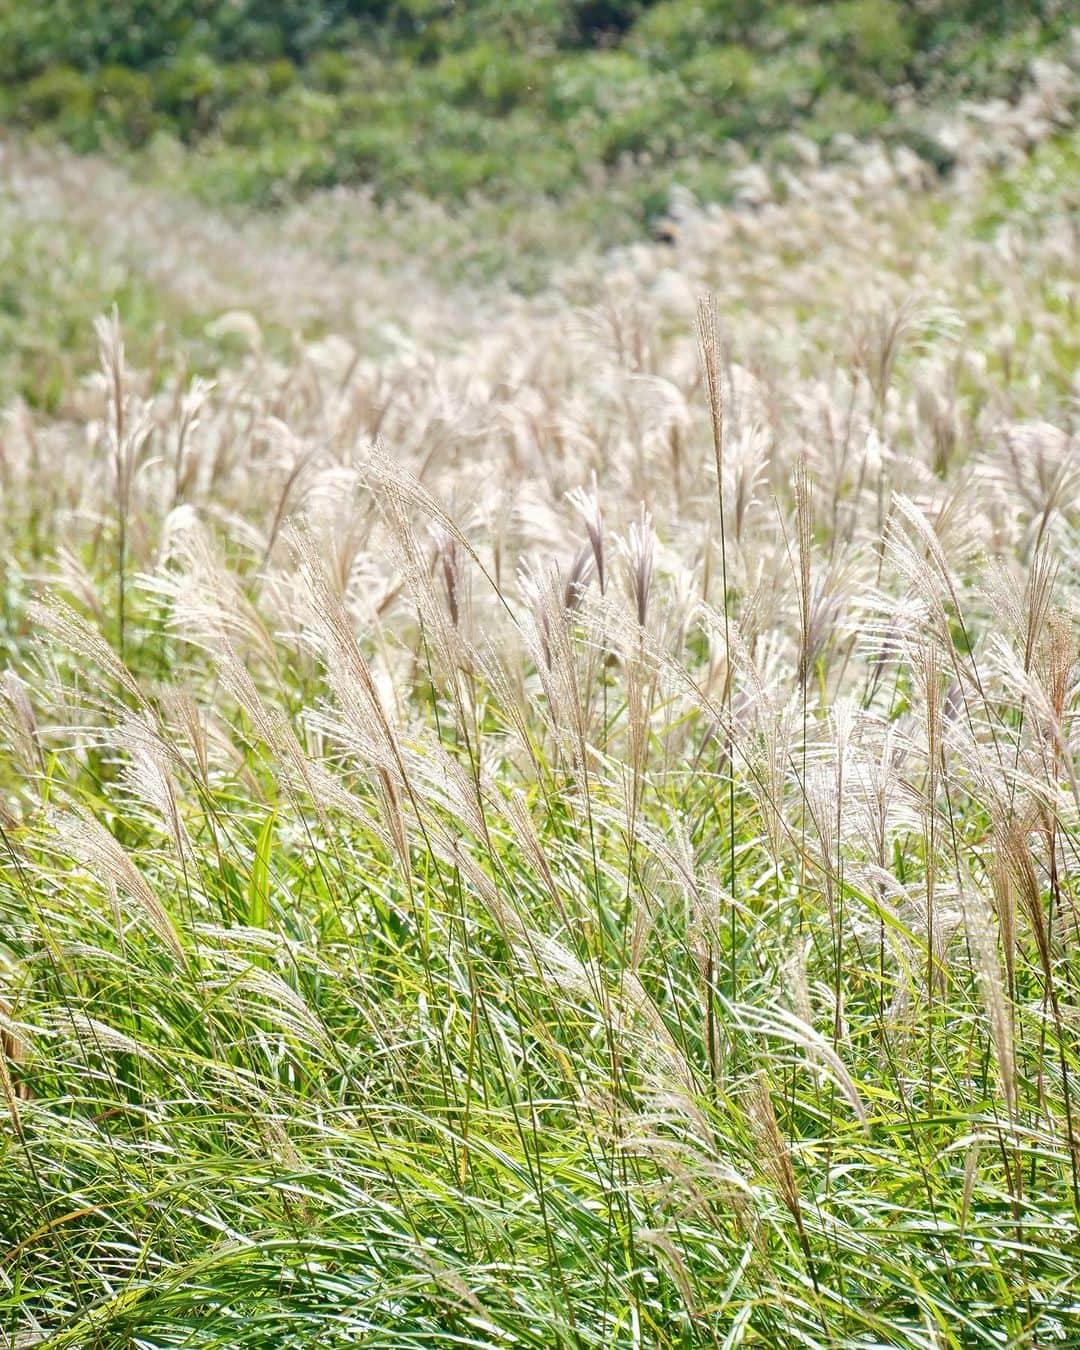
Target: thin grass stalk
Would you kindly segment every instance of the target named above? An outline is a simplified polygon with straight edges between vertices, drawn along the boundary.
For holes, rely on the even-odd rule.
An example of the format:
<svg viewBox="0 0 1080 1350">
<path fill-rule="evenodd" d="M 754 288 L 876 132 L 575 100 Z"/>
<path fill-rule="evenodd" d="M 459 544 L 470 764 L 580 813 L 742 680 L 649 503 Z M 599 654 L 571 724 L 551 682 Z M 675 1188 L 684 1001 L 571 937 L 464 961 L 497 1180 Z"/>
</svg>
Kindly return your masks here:
<svg viewBox="0 0 1080 1350">
<path fill-rule="evenodd" d="M 718 308 L 715 295 L 710 293 L 698 298 L 697 321 L 699 348 L 705 379 L 711 426 L 718 498 L 723 622 L 725 649 L 725 677 L 721 702 L 727 714 L 728 737 L 734 738 L 734 719 L 732 713 L 732 662 L 731 625 L 724 486 L 725 430 L 723 383 L 723 355 Z M 728 855 L 730 920 L 730 981 L 732 1002 L 738 998 L 736 879 L 735 775 L 735 750 L 732 742 L 727 752 L 728 823 L 729 845 Z"/>
</svg>

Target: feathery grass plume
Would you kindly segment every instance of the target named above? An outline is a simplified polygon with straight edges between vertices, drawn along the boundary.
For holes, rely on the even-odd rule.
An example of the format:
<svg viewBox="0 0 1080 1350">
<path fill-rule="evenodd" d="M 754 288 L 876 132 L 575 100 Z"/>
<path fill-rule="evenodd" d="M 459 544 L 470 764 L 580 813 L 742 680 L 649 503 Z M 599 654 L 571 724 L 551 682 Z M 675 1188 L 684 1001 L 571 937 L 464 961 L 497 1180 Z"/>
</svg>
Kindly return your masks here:
<svg viewBox="0 0 1080 1350">
<path fill-rule="evenodd" d="M 211 789 L 211 743 L 207 716 L 190 691 L 169 686 L 158 691 L 157 700 L 162 714 L 164 727 L 170 733 L 168 743 L 175 755 L 181 755 L 180 742 L 181 736 L 191 753 L 192 762 L 185 761 L 185 766 L 193 769 L 198 785 L 208 794 Z"/>
<path fill-rule="evenodd" d="M 864 375 L 870 385 L 879 414 L 884 410 L 887 394 L 893 382 L 896 366 L 905 341 L 921 319 L 920 306 L 909 299 L 894 309 L 885 304 L 863 317 L 856 331 L 854 346 L 854 368 Z"/>
<path fill-rule="evenodd" d="M 913 500 L 901 494 L 895 497 L 893 504 L 897 513 L 913 531 L 924 548 L 926 556 L 936 569 L 951 601 L 957 617 L 962 616 L 963 611 L 956 588 L 951 565 L 946 555 L 938 530 L 930 521 L 925 513 Z"/>
<path fill-rule="evenodd" d="M 566 603 L 571 597 L 580 600 L 581 590 L 568 585 L 556 562 L 543 566 L 526 562 L 519 568 L 519 584 L 530 605 L 531 631 L 526 637 L 544 693 L 544 711 L 555 742 L 576 774 L 583 778 L 588 768 L 588 735 L 589 713 L 581 685 L 570 612 Z"/>
<path fill-rule="evenodd" d="M 603 514 L 601 509 L 595 471 L 594 470 L 588 492 L 581 485 L 567 493 L 567 499 L 578 513 L 585 527 L 594 560 L 597 582 L 602 595 L 606 591 L 606 579 Z"/>
<path fill-rule="evenodd" d="M 813 1026 L 782 1007 L 774 1006 L 757 1008 L 739 1004 L 734 1011 L 740 1020 L 755 1034 L 781 1039 L 807 1052 L 829 1072 L 863 1128 L 868 1128 L 869 1118 L 861 1093 L 834 1045 L 829 1043 Z"/>
<path fill-rule="evenodd" d="M 625 674 L 627 709 L 627 745 L 629 764 L 625 779 L 626 832 L 629 845 L 626 892 L 620 925 L 625 933 L 631 918 L 632 875 L 634 871 L 638 821 L 645 781 L 651 719 L 656 687 L 655 674 L 646 652 L 646 627 L 653 584 L 656 542 L 651 515 L 642 502 L 638 521 L 630 524 L 626 541 L 620 541 L 620 551 L 625 560 L 629 596 L 637 622 L 636 641 L 628 637 L 625 643 Z"/>
<path fill-rule="evenodd" d="M 276 670 L 279 652 L 265 621 L 242 578 L 227 563 L 222 550 L 202 520 L 187 506 L 170 511 L 164 522 L 160 564 L 153 574 L 141 574 L 137 579 L 140 592 L 168 605 L 168 624 L 185 642 L 196 644 L 213 653 L 225 642 L 243 655 L 254 657 L 270 671 Z"/>
<path fill-rule="evenodd" d="M 800 852 L 804 861 L 811 860 L 820 877 L 822 894 L 835 946 L 839 936 L 837 918 L 836 896 L 840 878 L 837 866 L 838 847 L 836 776 L 833 766 L 822 764 L 812 764 L 802 787 L 806 820 L 812 828 L 814 838 L 801 840 Z M 804 884 L 809 880 L 810 873 L 803 877 Z"/>
<path fill-rule="evenodd" d="M 1016 1002 L 1017 912 L 1012 872 L 1005 844 L 1008 826 L 1000 822 L 994 832 L 994 849 L 990 864 L 990 874 L 994 912 L 998 921 L 998 928 L 1005 965 L 1007 991 L 1011 1001 Z"/>
<path fill-rule="evenodd" d="M 37 722 L 24 681 L 12 669 L 6 669 L 0 677 L 0 693 L 9 712 L 8 725 L 14 750 L 23 773 L 29 778 L 45 774 L 45 761 Z"/>
<path fill-rule="evenodd" d="M 940 545 L 919 509 L 896 494 L 893 500 L 893 512 L 885 539 L 885 554 L 892 566 L 908 586 L 909 616 L 936 634 L 943 648 L 948 644 L 949 625 L 936 574 L 924 555 L 935 551 L 940 554 Z M 907 519 L 918 521 L 915 529 L 924 548 L 920 553 L 900 522 Z M 948 565 L 942 553 L 939 563 L 947 569 Z M 923 611 L 916 620 L 917 609 Z"/>
<path fill-rule="evenodd" d="M 943 650 L 947 651 L 953 665 L 967 720 L 972 721 L 965 686 L 970 683 L 977 694 L 984 712 L 997 759 L 1001 764 L 1001 753 L 995 730 L 995 720 L 982 679 L 952 570 L 938 534 L 925 515 L 913 501 L 899 493 L 894 500 L 895 511 L 913 529 L 944 584 L 961 635 L 966 655 L 965 661 L 952 638 L 948 618 L 936 584 L 927 577 L 922 584 L 928 584 L 933 598 L 932 609 L 939 631 L 939 640 Z M 921 559 L 912 567 L 908 560 L 908 575 L 923 575 Z"/>
<path fill-rule="evenodd" d="M 620 549 L 626 565 L 628 589 L 639 627 L 644 628 L 647 623 L 652 590 L 655 564 L 655 537 L 651 514 L 642 502 L 640 507 L 638 520 L 630 523 L 625 541 L 620 541 Z"/>
<path fill-rule="evenodd" d="M 505 797 L 503 805 L 505 816 L 513 831 L 515 839 L 537 874 L 543 882 L 548 895 L 567 930 L 571 928 L 572 921 L 565 904 L 562 888 L 556 878 L 547 852 L 537 831 L 536 824 L 529 809 L 522 789 L 516 788 Z"/>
<path fill-rule="evenodd" d="M 1047 697 L 1057 726 L 1061 728 L 1064 718 L 1066 697 L 1069 690 L 1071 674 L 1080 652 L 1074 628 L 1065 613 L 1060 610 L 1048 610 L 1045 621 L 1046 633 L 1044 679 Z M 1054 739 L 1061 745 L 1064 739 L 1059 733 Z"/>
<path fill-rule="evenodd" d="M 753 423 L 725 441 L 724 468 L 728 476 L 726 496 L 731 506 L 731 529 L 736 544 L 747 544 L 751 524 L 761 500 L 761 492 L 767 485 L 768 471 L 772 457 L 771 433 L 768 428 Z"/>
<path fill-rule="evenodd" d="M 660 1230 L 652 1229 L 642 1229 L 637 1232 L 636 1239 L 645 1248 L 658 1253 L 670 1277 L 676 1282 L 682 1299 L 691 1320 L 696 1321 L 700 1316 L 689 1271 L 677 1247 L 669 1234 Z"/>
<path fill-rule="evenodd" d="M 512 614 L 502 594 L 468 538 L 453 519 L 422 484 L 399 464 L 387 455 L 380 443 L 374 443 L 364 464 L 364 473 L 373 486 L 384 488 L 399 511 L 399 518 L 405 518 L 400 508 L 409 503 L 453 539 L 478 567 L 505 611 L 512 619 Z"/>
<path fill-rule="evenodd" d="M 73 654 L 97 667 L 127 694 L 140 707 L 147 708 L 146 700 L 131 672 L 100 633 L 59 596 L 50 595 L 44 600 L 31 602 L 26 612 L 33 623 L 53 637 Z"/>
<path fill-rule="evenodd" d="M 1055 520 L 1060 516 L 1066 503 L 1075 501 L 1080 482 L 1080 452 L 1075 441 L 1065 430 L 1041 420 L 1007 426 L 1002 434 L 1007 482 L 1013 498 L 1018 492 L 1028 507 L 1024 552 L 1037 553 L 1048 536 L 1053 532 Z"/>
<path fill-rule="evenodd" d="M 1062 788 L 1068 790 L 1074 807 L 1080 811 L 1080 796 L 1067 709 L 1068 687 L 1077 652 L 1070 621 L 1051 609 L 1029 668 L 1013 647 L 998 636 L 987 647 L 1000 681 L 1008 685 L 1017 705 L 1018 719 L 1013 760 L 1008 768 L 1006 801 L 1011 801 L 1019 785 L 1049 806 Z"/>
<path fill-rule="evenodd" d="M 155 724 L 146 719 L 130 717 L 117 728 L 116 739 L 118 746 L 129 754 L 130 761 L 121 777 L 135 798 L 146 804 L 159 816 L 176 849 L 178 857 L 183 861 L 192 855 L 191 842 L 181 814 L 173 777 L 174 768 L 183 766 L 183 762 Z"/>
<path fill-rule="evenodd" d="M 1028 828 L 1016 817 L 1009 822 L 1003 841 L 1004 853 L 1021 906 L 1028 920 L 1036 945 L 1043 982 L 1044 997 L 1051 1010 L 1058 1042 L 1058 1065 L 1061 1075 L 1066 1138 L 1071 1166 L 1072 1197 L 1075 1209 L 1080 1213 L 1080 1141 L 1075 1133 L 1070 1074 L 1065 1049 L 1066 1040 L 1054 963 L 1052 937 L 1049 918 L 1044 907 L 1035 867 Z"/>
<path fill-rule="evenodd" d="M 69 596 L 86 611 L 96 625 L 103 630 L 107 627 L 107 616 L 105 610 L 105 596 L 99 579 L 95 576 L 83 557 L 77 555 L 69 548 L 61 544 L 55 550 L 54 589 Z"/>
<path fill-rule="evenodd" d="M 332 584 L 310 531 L 301 527 L 289 529 L 289 538 L 299 565 L 299 573 L 307 599 L 311 634 L 317 641 L 317 648 L 339 708 L 365 743 L 374 747 L 374 752 L 385 768 L 398 771 L 403 783 L 405 779 L 398 738 L 368 663 L 361 650 L 342 597 Z"/>
<path fill-rule="evenodd" d="M 466 538 L 459 528 L 449 531 L 438 519 L 428 527 L 436 536 L 448 587 L 446 604 L 439 603 L 424 550 L 409 517 L 409 501 L 400 481 L 382 476 L 374 482 L 379 508 L 397 557 L 404 590 L 414 604 L 421 635 L 424 663 L 433 682 L 441 677 L 448 687 L 447 711 L 456 721 L 458 735 L 464 744 L 470 744 L 476 716 L 473 704 L 475 689 L 471 676 L 471 651 L 464 635 L 468 625 L 462 622 L 471 612 L 471 598 L 463 556 L 476 560 L 477 556 L 470 543 L 462 547 L 459 541 Z"/>
<path fill-rule="evenodd" d="M 420 747 L 403 746 L 403 758 L 409 774 L 409 780 L 425 808 L 434 808 L 454 823 L 455 830 L 466 829 L 477 843 L 484 844 L 488 838 L 488 825 L 485 808 L 488 803 L 497 803 L 502 799 L 497 786 L 482 767 L 473 762 L 466 765 L 446 750 L 440 742 L 435 741 Z"/>
<path fill-rule="evenodd" d="M 1053 961 L 1049 928 L 1035 866 L 1029 834 L 1030 828 L 1019 816 L 1014 816 L 1006 825 L 1000 844 L 1004 863 L 1008 866 L 1009 879 L 1035 939 L 1041 970 L 1049 992 L 1054 980 Z"/>
<path fill-rule="evenodd" d="M 774 688 L 752 658 L 740 623 L 731 633 L 732 658 L 735 670 L 749 690 L 747 734 L 740 739 L 740 749 L 746 760 L 748 785 L 757 803 L 769 844 L 769 851 L 779 884 L 783 843 L 790 833 L 786 822 L 785 807 L 788 767 L 791 757 L 792 699 L 779 707 Z M 702 609 L 699 618 L 708 613 Z"/>
<path fill-rule="evenodd" d="M 222 684 L 251 722 L 256 734 L 273 754 L 286 775 L 285 781 L 308 798 L 325 825 L 329 825 L 328 811 L 331 804 L 345 808 L 349 814 L 355 814 L 355 806 L 335 778 L 321 771 L 305 753 L 293 726 L 278 707 L 270 704 L 262 697 L 250 673 L 227 646 L 217 658 L 216 667 Z M 362 743 L 370 762 L 380 767 L 383 763 L 381 746 L 365 738 Z M 355 750 L 357 743 L 354 739 L 349 746 Z"/>
<path fill-rule="evenodd" d="M 1038 677 L 1044 696 L 1040 701 L 1044 709 L 1041 730 L 1050 751 L 1050 765 L 1047 776 L 1062 772 L 1067 776 L 1075 803 L 1080 811 L 1080 794 L 1067 730 L 1066 704 L 1071 688 L 1072 674 L 1080 653 L 1074 625 L 1062 610 L 1050 609 L 1045 620 L 1045 635 L 1037 664 Z"/>
<path fill-rule="evenodd" d="M 807 973 L 807 960 L 809 944 L 808 940 L 792 947 L 783 968 L 783 982 L 785 986 L 795 1014 L 807 1027 L 812 1027 L 814 1018 Z"/>
<path fill-rule="evenodd" d="M 1043 546 L 1034 554 L 1025 584 L 1024 595 L 1019 607 L 1022 621 L 1016 623 L 1017 631 L 1024 634 L 1024 669 L 1030 668 L 1039 637 L 1043 633 L 1050 615 L 1054 588 L 1060 568 L 1060 563 L 1051 553 L 1048 547 Z"/>
<path fill-rule="evenodd" d="M 996 939 L 987 908 L 979 897 L 965 900 L 965 924 L 976 957 L 978 985 L 982 994 L 995 1053 L 1001 1085 L 1011 1123 L 1015 1126 L 1018 1121 L 1017 1077 L 1014 1047 L 1015 1034 L 1012 1013 L 998 955 Z"/>
<path fill-rule="evenodd" d="M 28 1036 L 31 1029 L 16 1018 L 14 1006 L 0 994 L 0 1082 L 17 1137 L 22 1138 L 19 1102 L 31 1099 L 30 1086 L 24 1081 L 16 1083 L 12 1077 L 12 1069 L 22 1072 L 25 1068 L 29 1046 Z"/>
<path fill-rule="evenodd" d="M 110 316 L 101 316 L 95 322 L 100 362 L 107 381 L 108 412 L 106 433 L 113 470 L 118 537 L 117 564 L 118 607 L 117 612 L 118 646 L 121 662 L 125 654 L 126 608 L 126 578 L 133 481 L 139 458 L 153 431 L 153 423 L 147 411 L 133 408 L 132 392 L 129 388 L 124 347 L 117 307 L 114 305 Z"/>
<path fill-rule="evenodd" d="M 719 941 L 719 890 L 713 878 L 704 874 L 685 823 L 672 811 L 663 833 L 655 832 L 640 820 L 635 823 L 636 839 L 669 873 L 674 894 L 685 899 L 686 916 L 684 944 L 695 963 L 704 1030 L 705 1053 L 713 1094 L 720 1092 L 724 1079 L 724 1041 L 718 1020 L 715 987 Z M 642 967 L 644 940 L 650 931 L 656 929 L 665 917 L 660 906 L 648 907 L 643 897 L 634 914 L 634 931 L 631 946 L 631 968 L 635 973 Z"/>
<path fill-rule="evenodd" d="M 800 637 L 798 671 L 798 683 L 805 689 L 809 676 L 811 660 L 811 554 L 813 530 L 812 493 L 807 473 L 806 457 L 801 454 L 796 461 L 794 477 L 794 491 L 796 511 L 796 527 L 799 569 L 798 580 L 798 592 L 800 623 Z"/>
<path fill-rule="evenodd" d="M 563 601 L 564 610 L 569 614 L 580 608 L 584 600 L 595 566 L 595 558 L 588 547 L 581 547 L 575 555 L 568 570 L 564 586 Z"/>
<path fill-rule="evenodd" d="M 399 791 L 390 773 L 382 765 L 376 765 L 376 771 L 380 793 L 383 804 L 383 812 L 389 835 L 403 872 L 407 885 L 411 883 L 411 858 L 407 825 Z"/>
<path fill-rule="evenodd" d="M 20 1107 L 20 1100 L 18 1090 L 12 1078 L 9 1063 L 15 1060 L 15 1052 L 18 1047 L 5 1034 L 0 1040 L 0 1086 L 16 1138 L 21 1144 L 25 1144 L 25 1136 Z"/>
<path fill-rule="evenodd" d="M 270 1020 L 279 1028 L 294 1037 L 302 1044 L 326 1050 L 327 1031 L 299 993 L 280 975 L 274 971 L 252 963 L 247 953 L 224 950 L 216 954 L 221 974 L 208 980 L 210 987 L 219 989 L 221 997 L 234 1002 L 243 1019 L 250 1016 Z"/>
<path fill-rule="evenodd" d="M 179 506 L 194 486 L 201 463 L 200 457 L 191 447 L 191 443 L 199 427 L 201 415 L 216 387 L 216 381 L 195 375 L 181 397 L 174 424 L 173 451 L 174 475 L 172 501 L 172 508 Z"/>
<path fill-rule="evenodd" d="M 292 433 L 286 425 L 271 417 L 260 430 L 267 440 L 277 441 L 285 460 L 283 476 L 261 553 L 262 566 L 266 566 L 274 551 L 295 490 L 316 463 L 321 452 L 320 447 L 310 447 Z"/>
<path fill-rule="evenodd" d="M 53 1030 L 58 1038 L 72 1040 L 80 1047 L 87 1046 L 98 1054 L 109 1053 L 144 1059 L 153 1063 L 155 1058 L 152 1052 L 133 1037 L 102 1021 L 84 1014 L 65 1009 L 58 1012 Z"/>
<path fill-rule="evenodd" d="M 770 1088 L 763 1072 L 758 1072 L 752 1080 L 747 1092 L 747 1112 L 765 1171 L 783 1203 L 795 1221 L 804 1251 L 808 1251 L 800 1194 L 789 1147 L 781 1132 L 777 1121 Z"/>
<path fill-rule="evenodd" d="M 454 628 L 459 628 L 461 619 L 460 601 L 462 586 L 462 572 L 457 542 L 454 538 L 443 531 L 438 531 L 435 536 L 436 558 L 441 574 L 450 621 Z"/>
<path fill-rule="evenodd" d="M 482 643 L 472 649 L 472 663 L 490 694 L 492 711 L 497 713 L 500 723 L 512 729 L 518 746 L 533 773 L 539 781 L 542 777 L 543 766 L 528 722 L 532 704 L 525 687 L 525 674 L 519 663 L 516 670 L 509 671 L 507 658 L 489 644 Z M 511 659 L 518 654 L 511 649 Z"/>
<path fill-rule="evenodd" d="M 702 366 L 704 372 L 713 439 L 715 464 L 718 487 L 722 487 L 724 452 L 724 404 L 722 366 L 723 360 L 718 307 L 715 295 L 710 293 L 697 298 L 697 333 Z"/>
<path fill-rule="evenodd" d="M 91 816 L 71 811 L 53 816 L 53 849 L 71 858 L 95 874 L 98 878 L 119 888 L 135 901 L 146 916 L 154 930 L 182 964 L 186 964 L 185 950 L 175 923 L 161 901 L 118 840 L 105 826 Z"/>
</svg>

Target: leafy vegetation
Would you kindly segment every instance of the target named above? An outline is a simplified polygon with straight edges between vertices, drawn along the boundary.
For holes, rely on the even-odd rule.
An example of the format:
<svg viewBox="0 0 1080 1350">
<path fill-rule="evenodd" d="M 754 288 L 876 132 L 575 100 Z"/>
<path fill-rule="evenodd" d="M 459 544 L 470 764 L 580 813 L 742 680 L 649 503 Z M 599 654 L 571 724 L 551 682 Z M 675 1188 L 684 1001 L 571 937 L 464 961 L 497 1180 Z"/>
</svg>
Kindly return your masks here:
<svg viewBox="0 0 1080 1350">
<path fill-rule="evenodd" d="M 418 192 L 456 202 L 477 192 L 522 202 L 595 184 L 599 174 L 633 173 L 632 211 L 638 225 L 663 213 L 676 181 L 710 200 L 726 193 L 731 166 L 724 147 L 729 140 L 759 154 L 796 126 L 824 146 L 839 134 L 886 134 L 946 167 L 951 154 L 925 127 L 919 106 L 965 96 L 1015 95 L 1033 55 L 1061 53 L 1068 41 L 1068 6 L 1048 2 L 1004 5 L 990 0 L 939 0 L 913 7 L 894 0 L 833 0 L 829 3 L 752 5 L 736 0 L 545 0 L 541 3 L 345 0 L 280 4 L 226 0 L 154 4 L 3 0 L 0 6 L 0 114 L 16 125 L 50 129 L 81 151 L 104 148 L 162 155 L 172 140 L 192 148 L 189 184 L 210 201 L 279 204 L 293 194 L 340 184 L 371 184 L 383 199 Z"/>
</svg>

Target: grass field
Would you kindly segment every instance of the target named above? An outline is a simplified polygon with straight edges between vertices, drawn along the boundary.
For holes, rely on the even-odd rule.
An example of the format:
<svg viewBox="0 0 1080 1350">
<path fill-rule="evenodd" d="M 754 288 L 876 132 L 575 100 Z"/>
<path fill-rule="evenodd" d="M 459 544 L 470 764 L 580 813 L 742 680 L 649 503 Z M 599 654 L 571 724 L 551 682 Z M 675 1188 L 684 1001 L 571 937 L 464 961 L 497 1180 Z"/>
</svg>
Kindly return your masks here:
<svg viewBox="0 0 1080 1350">
<path fill-rule="evenodd" d="M 864 146 L 741 174 L 724 209 L 677 198 L 667 241 L 591 250 L 550 202 L 496 243 L 466 214 L 336 191 L 263 218 L 224 217 L 100 162 L 8 138 L 0 147 L 2 590 L 0 594 L 0 1343 L 22 1347 L 815 1347 L 1080 1347 L 1080 650 L 1078 150 L 1075 71 L 1043 62 L 1017 101 L 961 108 L 943 128 L 956 168 L 943 182 L 906 147 Z M 493 250 L 533 259 L 531 294 L 491 280 Z"/>
</svg>

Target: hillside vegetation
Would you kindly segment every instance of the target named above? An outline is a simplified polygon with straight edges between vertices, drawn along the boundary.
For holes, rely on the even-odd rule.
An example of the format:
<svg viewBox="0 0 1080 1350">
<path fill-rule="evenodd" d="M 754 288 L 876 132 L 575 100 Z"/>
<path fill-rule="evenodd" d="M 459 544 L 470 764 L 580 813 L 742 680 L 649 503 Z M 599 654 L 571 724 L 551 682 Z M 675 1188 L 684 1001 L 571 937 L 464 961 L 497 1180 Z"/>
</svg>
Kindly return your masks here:
<svg viewBox="0 0 1080 1350">
<path fill-rule="evenodd" d="M 892 135 L 817 144 L 798 122 L 787 153 L 730 165 L 723 203 L 674 192 L 663 237 L 609 248 L 588 211 L 635 200 L 637 177 L 532 197 L 532 209 L 340 188 L 283 199 L 274 213 L 217 211 L 187 189 L 234 152 L 213 127 L 159 173 L 145 151 L 85 157 L 37 132 L 0 139 L 0 1347 L 58 1350 L 691 1350 L 1073 1350 L 1080 1345 L 1080 152 L 1075 42 L 1036 56 L 1013 92 L 932 109 L 948 172 Z M 20 66 L 11 97 L 67 65 L 89 89 L 105 65 L 163 76 L 194 54 L 217 70 L 274 55 L 306 92 L 321 52 L 377 50 L 428 80 L 464 43 L 505 41 L 490 9 L 386 10 L 378 31 L 340 9 L 176 6 L 175 54 L 121 6 L 59 8 L 2 8 L 5 61 L 56 43 L 49 67 Z M 554 6 L 548 62 L 629 61 L 651 22 L 712 8 Z M 1032 30 L 1006 6 L 992 48 Z"/>
<path fill-rule="evenodd" d="M 912 146 L 938 169 L 948 169 L 954 154 L 927 111 L 964 97 L 1016 97 L 1032 58 L 1061 55 L 1068 41 L 1068 5 L 1050 0 L 1009 5 L 993 0 L 829 0 L 825 3 L 749 3 L 745 0 L 469 0 L 291 0 L 284 4 L 253 0 L 160 0 L 154 4 L 97 0 L 0 0 L 0 116 L 15 125 L 50 129 L 80 150 L 138 151 L 143 164 L 174 167 L 177 144 L 199 152 L 183 159 L 187 184 L 214 202 L 280 203 L 296 192 L 342 184 L 370 184 L 382 200 L 417 193 L 454 202 L 477 192 L 505 201 L 508 211 L 544 195 L 561 198 L 586 188 L 593 226 L 611 240 L 626 239 L 665 211 L 674 181 L 713 201 L 728 195 L 736 151 L 791 157 L 784 137 L 793 127 L 822 146 L 838 135 L 879 136 Z M 621 211 L 604 210 L 600 183 L 630 180 Z"/>
</svg>

